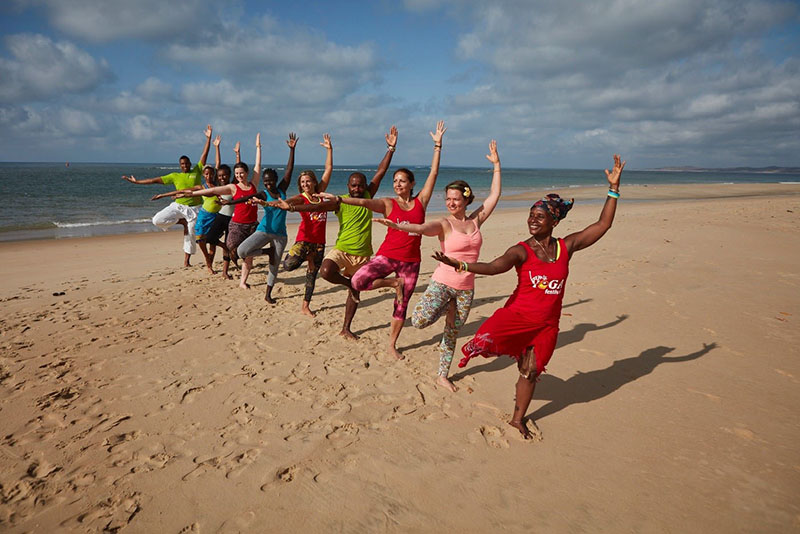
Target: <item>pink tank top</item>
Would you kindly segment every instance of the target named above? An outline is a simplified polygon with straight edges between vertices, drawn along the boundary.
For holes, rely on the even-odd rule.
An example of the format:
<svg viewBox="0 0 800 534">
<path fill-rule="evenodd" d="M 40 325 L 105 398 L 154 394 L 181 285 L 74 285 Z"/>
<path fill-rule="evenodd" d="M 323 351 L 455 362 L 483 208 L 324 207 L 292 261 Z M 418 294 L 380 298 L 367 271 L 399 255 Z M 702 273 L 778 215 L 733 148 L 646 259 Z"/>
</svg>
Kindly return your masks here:
<svg viewBox="0 0 800 534">
<path fill-rule="evenodd" d="M 251 205 L 246 202 L 234 205 L 234 213 L 232 217 L 232 221 L 241 224 L 251 224 L 257 222 L 258 218 L 258 205 Z M 235 184 L 236 191 L 232 199 L 237 200 L 243 197 L 253 195 L 258 192 L 257 188 L 251 186 L 250 189 L 246 190 L 241 189 L 238 184 Z"/>
<path fill-rule="evenodd" d="M 524 242 L 519 242 L 527 251 L 527 260 L 517 268 L 518 278 L 518 285 L 504 307 L 517 310 L 534 322 L 558 326 L 561 313 L 565 284 L 569 271 L 569 259 L 564 239 L 557 239 L 559 250 L 556 261 L 552 263 L 544 262 L 538 258 L 529 245 Z"/>
<path fill-rule="evenodd" d="M 451 226 L 451 230 L 446 239 L 440 242 L 442 251 L 446 255 L 452 258 L 469 263 L 477 262 L 482 242 L 482 236 L 475 219 L 472 219 L 473 229 L 471 233 L 465 234 L 456 230 L 449 219 L 446 219 Z M 458 290 L 474 289 L 474 273 L 468 272 L 459 273 L 452 267 L 440 262 L 432 275 L 433 280 Z"/>
<path fill-rule="evenodd" d="M 377 253 L 391 259 L 406 262 L 420 262 L 421 235 L 391 228 L 388 228 L 385 239 Z M 407 211 L 402 209 L 396 201 L 392 199 L 392 210 L 388 218 L 399 225 L 411 223 L 416 224 L 421 224 L 425 222 L 425 212 L 421 202 L 415 197 L 412 209 Z"/>
</svg>

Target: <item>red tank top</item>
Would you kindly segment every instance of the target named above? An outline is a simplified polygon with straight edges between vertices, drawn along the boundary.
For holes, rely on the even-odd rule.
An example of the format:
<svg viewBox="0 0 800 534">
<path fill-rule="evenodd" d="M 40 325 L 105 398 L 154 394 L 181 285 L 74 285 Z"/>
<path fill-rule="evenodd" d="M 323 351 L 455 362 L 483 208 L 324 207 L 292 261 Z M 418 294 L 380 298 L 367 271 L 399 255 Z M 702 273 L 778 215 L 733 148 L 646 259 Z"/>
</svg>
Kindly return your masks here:
<svg viewBox="0 0 800 534">
<path fill-rule="evenodd" d="M 569 259 L 564 239 L 557 239 L 560 254 L 558 252 L 556 262 L 550 263 L 540 260 L 528 244 L 524 242 L 520 242 L 527 252 L 527 259 L 521 266 L 517 267 L 518 279 L 518 285 L 504 307 L 516 310 L 534 322 L 558 326 L 561 313 L 565 282 L 569 271 L 568 267 Z"/>
<path fill-rule="evenodd" d="M 388 228 L 385 240 L 380 247 L 377 253 L 391 259 L 406 262 L 420 262 L 421 235 L 391 228 Z M 396 201 L 392 198 L 392 211 L 387 218 L 400 225 L 410 223 L 415 224 L 421 224 L 425 222 L 425 211 L 420 200 L 415 197 L 412 209 L 407 211 L 402 209 Z"/>
<path fill-rule="evenodd" d="M 251 224 L 257 221 L 258 205 L 251 205 L 246 202 L 234 205 L 234 213 L 231 220 L 234 222 L 241 224 Z M 241 198 L 253 195 L 258 192 L 257 188 L 253 187 L 246 191 L 242 190 L 238 184 L 234 184 L 236 188 L 235 194 L 233 196 L 233 200 L 237 200 Z"/>
<path fill-rule="evenodd" d="M 302 219 L 298 231 L 296 239 L 297 242 L 306 242 L 318 244 L 325 244 L 326 240 L 326 230 L 327 212 L 299 212 Z M 302 196 L 305 204 L 319 203 L 317 202 L 312 202 L 305 193 Z"/>
</svg>

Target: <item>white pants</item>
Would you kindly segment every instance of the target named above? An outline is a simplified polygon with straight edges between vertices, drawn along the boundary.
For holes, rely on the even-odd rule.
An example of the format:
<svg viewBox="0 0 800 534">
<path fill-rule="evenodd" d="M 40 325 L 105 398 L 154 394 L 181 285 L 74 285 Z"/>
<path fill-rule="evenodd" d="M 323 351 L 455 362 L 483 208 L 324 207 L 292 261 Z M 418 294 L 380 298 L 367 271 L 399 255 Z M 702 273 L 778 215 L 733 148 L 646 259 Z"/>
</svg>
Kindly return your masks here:
<svg viewBox="0 0 800 534">
<path fill-rule="evenodd" d="M 152 220 L 153 224 L 165 231 L 181 219 L 186 219 L 188 228 L 188 234 L 184 236 L 184 252 L 190 254 L 196 254 L 196 249 L 194 229 L 194 225 L 200 206 L 189 206 L 173 202 L 155 214 Z"/>
</svg>

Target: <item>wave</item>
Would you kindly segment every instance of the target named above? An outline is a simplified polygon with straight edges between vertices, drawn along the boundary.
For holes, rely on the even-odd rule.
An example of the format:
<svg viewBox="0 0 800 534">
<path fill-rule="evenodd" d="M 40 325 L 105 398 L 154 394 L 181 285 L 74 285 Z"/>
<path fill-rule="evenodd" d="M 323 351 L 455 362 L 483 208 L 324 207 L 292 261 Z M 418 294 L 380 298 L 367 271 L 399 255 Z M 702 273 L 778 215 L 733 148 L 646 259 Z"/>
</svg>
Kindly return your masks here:
<svg viewBox="0 0 800 534">
<path fill-rule="evenodd" d="M 68 223 L 53 221 L 56 227 L 61 228 L 92 227 L 90 226 L 104 226 L 128 224 L 144 223 L 151 222 L 151 219 L 147 218 L 143 219 L 138 219 L 114 221 L 102 221 L 79 223 Z"/>
</svg>

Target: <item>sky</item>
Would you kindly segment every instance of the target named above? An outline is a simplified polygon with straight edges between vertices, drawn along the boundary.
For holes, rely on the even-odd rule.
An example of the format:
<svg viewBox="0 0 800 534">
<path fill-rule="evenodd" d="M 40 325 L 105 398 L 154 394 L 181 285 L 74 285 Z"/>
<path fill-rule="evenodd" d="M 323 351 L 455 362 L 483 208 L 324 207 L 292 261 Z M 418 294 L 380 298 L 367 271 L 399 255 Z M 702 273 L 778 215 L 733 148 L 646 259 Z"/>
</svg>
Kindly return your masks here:
<svg viewBox="0 0 800 534">
<path fill-rule="evenodd" d="M 222 160 L 230 163 L 233 143 L 241 140 L 243 160 L 253 162 L 256 132 L 261 132 L 265 164 L 286 162 L 288 132 L 298 133 L 297 163 L 323 164 L 325 151 L 319 145 L 323 132 L 332 134 L 335 165 L 375 165 L 385 152 L 384 135 L 394 123 L 400 132 L 394 164 L 427 165 L 432 153 L 429 133 L 440 118 L 446 121 L 442 165 L 483 167 L 489 139 L 496 139 L 503 166 L 543 168 L 602 168 L 610 166 L 612 154 L 619 152 L 633 169 L 688 165 L 710 167 L 757 166 L 800 166 L 800 3 L 772 0 L 564 0 L 560 1 L 412 0 L 256 2 L 237 0 L 4 0 L 0 5 L 0 161 L 173 162 L 185 152 L 194 162 L 202 150 L 207 123 L 222 137 Z"/>
</svg>

